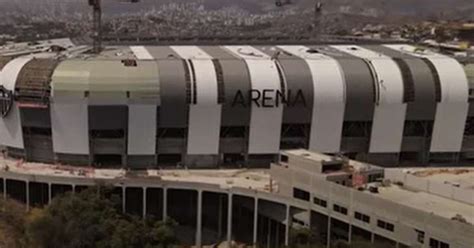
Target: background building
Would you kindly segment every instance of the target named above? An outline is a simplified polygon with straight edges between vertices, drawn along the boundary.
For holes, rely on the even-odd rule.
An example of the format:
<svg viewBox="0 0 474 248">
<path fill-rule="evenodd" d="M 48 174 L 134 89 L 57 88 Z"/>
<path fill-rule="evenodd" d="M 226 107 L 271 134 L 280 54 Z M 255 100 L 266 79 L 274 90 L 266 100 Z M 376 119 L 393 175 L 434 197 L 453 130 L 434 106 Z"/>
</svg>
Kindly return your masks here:
<svg viewBox="0 0 474 248">
<path fill-rule="evenodd" d="M 293 234 L 303 228 L 314 233 L 311 242 L 329 245 L 341 240 L 352 242 L 363 240 L 380 244 L 387 247 L 472 248 L 474 243 L 471 235 L 474 231 L 473 186 L 474 168 L 389 169 L 338 157 L 333 157 L 304 150 L 291 150 L 280 153 L 278 162 L 272 164 L 271 169 L 247 170 L 146 170 L 138 172 L 119 169 L 95 169 L 84 167 L 72 167 L 31 163 L 20 163 L 16 160 L 0 158 L 0 194 L 23 203 L 28 207 L 40 207 L 46 205 L 55 197 L 66 192 L 78 192 L 94 185 L 109 185 L 114 188 L 113 194 L 122 200 L 122 212 L 147 218 L 152 217 L 160 219 L 168 217 L 175 219 L 179 224 L 179 238 L 182 245 L 208 246 L 219 244 L 225 245 L 233 243 L 271 247 L 281 247 L 292 243 Z"/>
</svg>

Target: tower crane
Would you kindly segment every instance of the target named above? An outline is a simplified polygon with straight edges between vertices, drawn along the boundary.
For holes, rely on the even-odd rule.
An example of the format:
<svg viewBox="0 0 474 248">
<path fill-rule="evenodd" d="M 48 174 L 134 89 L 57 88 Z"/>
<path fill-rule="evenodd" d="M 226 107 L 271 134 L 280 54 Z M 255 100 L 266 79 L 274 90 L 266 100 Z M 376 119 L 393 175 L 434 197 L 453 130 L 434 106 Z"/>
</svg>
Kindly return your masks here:
<svg viewBox="0 0 474 248">
<path fill-rule="evenodd" d="M 88 4 L 92 7 L 93 11 L 93 53 L 100 53 L 100 52 L 102 48 L 102 0 L 88 0 Z M 132 3 L 137 3 L 141 0 L 115 0 L 119 2 Z"/>
</svg>

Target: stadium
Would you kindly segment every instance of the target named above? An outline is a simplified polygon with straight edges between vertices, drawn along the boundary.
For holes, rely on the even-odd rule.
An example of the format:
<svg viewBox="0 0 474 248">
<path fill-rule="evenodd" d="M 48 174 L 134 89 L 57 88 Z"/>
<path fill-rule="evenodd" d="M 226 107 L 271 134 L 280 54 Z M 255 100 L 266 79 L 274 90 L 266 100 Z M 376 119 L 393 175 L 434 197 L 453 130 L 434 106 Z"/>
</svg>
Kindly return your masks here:
<svg viewBox="0 0 474 248">
<path fill-rule="evenodd" d="M 51 204 L 55 198 L 68 193 L 75 195 L 90 187 L 110 187 L 124 214 L 150 219 L 177 221 L 178 244 L 192 247 L 293 247 L 297 230 L 308 230 L 315 239 L 311 241 L 329 248 L 343 241 L 349 243 L 361 241 L 386 247 L 471 247 L 474 218 L 472 213 L 473 167 L 414 168 L 425 165 L 462 166 L 472 161 L 474 149 L 473 111 L 470 107 L 470 97 L 474 75 L 474 65 L 426 50 L 403 44 L 369 45 L 194 46 L 108 46 L 99 54 L 91 54 L 89 46 L 74 45 L 68 38 L 30 43 L 17 43 L 0 49 L 0 197 L 13 199 L 30 210 Z M 383 168 L 397 165 L 404 168 Z"/>
<path fill-rule="evenodd" d="M 468 162 L 474 155 L 474 130 L 470 124 L 474 116 L 469 100 L 472 65 L 462 64 L 453 58 L 409 45 L 398 44 L 386 45 L 241 46 L 155 46 L 107 47 L 99 54 L 88 54 L 83 47 L 64 44 L 39 44 L 20 51 L 3 51 L 0 60 L 0 146 L 4 147 L 4 156 L 31 162 L 123 168 L 177 167 L 198 168 L 233 167 L 267 167 L 277 159 L 280 150 L 301 148 L 389 166 L 405 164 L 419 165 Z"/>
</svg>

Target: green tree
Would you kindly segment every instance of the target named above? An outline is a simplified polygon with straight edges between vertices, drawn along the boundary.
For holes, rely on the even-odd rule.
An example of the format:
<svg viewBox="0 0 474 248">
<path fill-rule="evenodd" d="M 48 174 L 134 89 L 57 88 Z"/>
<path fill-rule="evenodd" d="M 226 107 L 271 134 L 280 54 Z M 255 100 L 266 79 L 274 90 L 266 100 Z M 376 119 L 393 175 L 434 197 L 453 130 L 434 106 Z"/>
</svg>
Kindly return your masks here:
<svg viewBox="0 0 474 248">
<path fill-rule="evenodd" d="M 75 194 L 65 194 L 54 199 L 50 205 L 30 219 L 27 227 L 28 241 L 36 247 L 40 248 L 55 247 L 74 248 L 78 247 L 85 248 L 91 247 L 106 248 L 170 247 L 178 241 L 174 235 L 174 226 L 172 221 L 158 222 L 151 220 L 144 220 L 140 218 L 122 213 L 120 199 L 114 195 L 112 189 L 102 187 L 98 188 L 94 187 Z"/>
<path fill-rule="evenodd" d="M 25 233 L 26 214 L 25 207 L 18 203 L 14 201 L 9 199 L 5 200 L 2 197 L 0 200 L 0 247 L 10 247 L 8 248 L 26 247 L 26 240 L 24 239 Z"/>
</svg>

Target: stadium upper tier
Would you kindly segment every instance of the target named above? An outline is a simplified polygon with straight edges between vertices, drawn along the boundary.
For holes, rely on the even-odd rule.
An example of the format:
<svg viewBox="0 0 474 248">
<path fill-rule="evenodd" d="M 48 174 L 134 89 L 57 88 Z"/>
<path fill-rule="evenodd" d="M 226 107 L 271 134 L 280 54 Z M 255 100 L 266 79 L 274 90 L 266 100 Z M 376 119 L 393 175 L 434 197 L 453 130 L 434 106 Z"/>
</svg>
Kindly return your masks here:
<svg viewBox="0 0 474 248">
<path fill-rule="evenodd" d="M 30 55 L 21 51 L 0 53 L 0 75 L 1 91 L 0 145 L 5 146 L 9 156 L 35 161 L 88 164 L 111 164 L 145 166 L 160 164 L 183 164 L 191 166 L 212 166 L 226 164 L 265 164 L 274 159 L 280 148 L 304 148 L 327 153 L 343 153 L 366 160 L 392 165 L 405 160 L 420 163 L 432 162 L 436 160 L 453 161 L 469 157 L 471 144 L 465 140 L 474 132 L 470 124 L 468 72 L 472 70 L 450 57 L 408 45 L 393 45 L 248 46 L 156 46 L 108 47 L 99 55 L 86 54 L 84 47 L 65 48 L 55 45 Z"/>
</svg>

